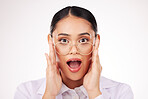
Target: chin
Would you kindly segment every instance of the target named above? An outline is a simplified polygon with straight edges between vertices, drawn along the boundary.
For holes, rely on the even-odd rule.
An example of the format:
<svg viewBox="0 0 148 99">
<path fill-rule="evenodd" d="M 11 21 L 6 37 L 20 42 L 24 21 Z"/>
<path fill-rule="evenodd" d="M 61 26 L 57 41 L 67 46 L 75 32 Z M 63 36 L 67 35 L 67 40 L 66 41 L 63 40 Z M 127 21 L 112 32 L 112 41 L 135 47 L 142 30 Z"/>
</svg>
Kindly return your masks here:
<svg viewBox="0 0 148 99">
<path fill-rule="evenodd" d="M 85 71 L 83 71 L 83 69 L 79 71 L 74 73 L 67 69 L 65 70 L 63 70 L 63 73 L 61 69 L 61 71 L 63 75 L 65 79 L 66 78 L 73 81 L 77 81 L 82 80 L 86 73 L 87 71 L 87 69 L 85 73 Z"/>
<path fill-rule="evenodd" d="M 84 75 L 84 74 L 79 75 L 75 74 L 74 75 L 74 76 L 70 75 L 66 76 L 71 80 L 76 81 L 83 79 Z"/>
</svg>

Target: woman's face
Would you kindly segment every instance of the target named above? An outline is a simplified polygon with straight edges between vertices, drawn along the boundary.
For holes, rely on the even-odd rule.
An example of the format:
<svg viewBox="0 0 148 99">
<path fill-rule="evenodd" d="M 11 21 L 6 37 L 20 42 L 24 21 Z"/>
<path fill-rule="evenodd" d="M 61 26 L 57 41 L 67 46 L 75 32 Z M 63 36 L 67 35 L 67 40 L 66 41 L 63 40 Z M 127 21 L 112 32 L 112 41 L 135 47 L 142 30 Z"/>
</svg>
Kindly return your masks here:
<svg viewBox="0 0 148 99">
<path fill-rule="evenodd" d="M 60 43 L 65 44 L 65 43 L 70 45 L 73 45 L 69 51 L 66 55 L 60 55 L 64 53 L 63 52 L 67 51 L 68 48 L 67 47 L 59 48 L 59 49 L 61 53 L 56 53 L 57 60 L 59 67 L 60 67 L 62 76 L 63 76 L 69 79 L 74 80 L 80 80 L 87 72 L 88 71 L 91 60 L 92 53 L 91 55 L 91 53 L 88 55 L 82 55 L 79 50 L 78 52 L 77 45 L 77 44 L 81 43 L 85 42 L 84 43 L 88 41 L 89 43 L 93 44 L 93 41 L 95 37 L 95 32 L 92 30 L 91 25 L 87 20 L 70 15 L 71 16 L 66 17 L 59 21 L 56 25 L 56 27 L 53 33 L 53 38 L 54 44 L 58 44 Z M 84 48 L 81 48 L 81 52 L 85 52 L 85 45 Z M 66 45 L 61 45 L 64 46 Z M 55 50 L 57 50 L 56 48 Z"/>
</svg>

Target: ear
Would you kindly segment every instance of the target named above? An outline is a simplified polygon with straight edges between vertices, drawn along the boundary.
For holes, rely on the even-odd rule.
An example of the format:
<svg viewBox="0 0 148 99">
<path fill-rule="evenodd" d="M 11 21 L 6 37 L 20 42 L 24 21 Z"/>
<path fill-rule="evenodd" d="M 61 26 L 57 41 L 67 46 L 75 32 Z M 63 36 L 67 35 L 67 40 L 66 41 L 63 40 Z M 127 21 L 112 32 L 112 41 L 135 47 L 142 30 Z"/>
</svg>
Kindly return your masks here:
<svg viewBox="0 0 148 99">
<path fill-rule="evenodd" d="M 97 36 L 100 42 L 100 35 L 98 33 Z"/>
<path fill-rule="evenodd" d="M 51 36 L 52 35 L 48 34 L 47 38 L 48 40 L 48 44 L 49 42 L 49 40 Z"/>
<path fill-rule="evenodd" d="M 96 44 L 98 44 L 98 48 L 99 48 L 100 42 L 100 36 L 101 35 L 97 34 L 97 38 L 99 42 Z"/>
</svg>

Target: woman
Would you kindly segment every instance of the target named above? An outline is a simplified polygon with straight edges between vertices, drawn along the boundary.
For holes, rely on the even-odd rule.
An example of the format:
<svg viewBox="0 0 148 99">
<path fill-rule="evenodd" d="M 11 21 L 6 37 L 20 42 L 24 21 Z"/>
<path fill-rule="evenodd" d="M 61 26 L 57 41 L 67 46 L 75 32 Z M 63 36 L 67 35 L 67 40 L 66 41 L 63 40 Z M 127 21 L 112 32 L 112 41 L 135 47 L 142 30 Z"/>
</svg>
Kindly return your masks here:
<svg viewBox="0 0 148 99">
<path fill-rule="evenodd" d="M 48 35 L 49 51 L 49 56 L 46 52 L 45 54 L 47 62 L 46 79 L 44 78 L 39 80 L 27 82 L 22 84 L 18 87 L 14 98 L 17 99 L 74 99 L 133 99 L 133 94 L 130 87 L 125 84 L 113 81 L 101 76 L 102 67 L 99 60 L 98 50 L 100 42 L 100 37 L 97 33 L 97 24 L 95 18 L 91 12 L 83 8 L 78 7 L 74 6 L 70 7 L 71 6 L 64 8 L 55 14 L 52 20 L 51 25 L 51 34 Z"/>
</svg>

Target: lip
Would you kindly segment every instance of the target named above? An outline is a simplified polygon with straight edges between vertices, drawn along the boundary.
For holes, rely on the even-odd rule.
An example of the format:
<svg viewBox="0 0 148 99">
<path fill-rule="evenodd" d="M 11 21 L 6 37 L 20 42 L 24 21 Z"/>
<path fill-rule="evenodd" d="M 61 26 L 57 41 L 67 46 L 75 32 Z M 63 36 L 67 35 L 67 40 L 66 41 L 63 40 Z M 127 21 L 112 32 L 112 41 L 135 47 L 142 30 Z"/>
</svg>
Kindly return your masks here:
<svg viewBox="0 0 148 99">
<path fill-rule="evenodd" d="M 74 73 L 79 71 L 81 68 L 82 60 L 78 58 L 71 58 L 67 60 L 66 63 L 67 64 L 69 70 Z M 68 62 L 70 61 L 81 61 L 81 63 L 79 67 L 74 69 L 69 67 L 69 65 L 67 63 Z"/>
</svg>

